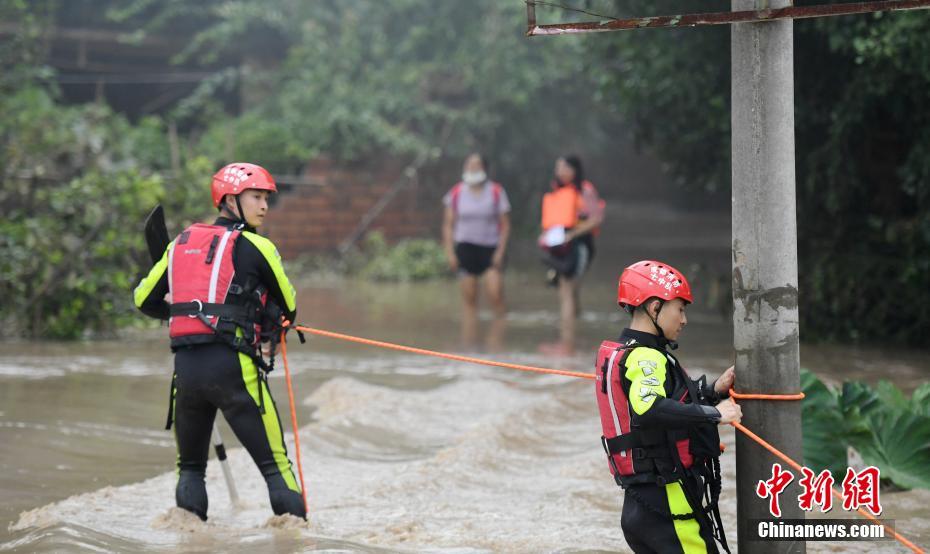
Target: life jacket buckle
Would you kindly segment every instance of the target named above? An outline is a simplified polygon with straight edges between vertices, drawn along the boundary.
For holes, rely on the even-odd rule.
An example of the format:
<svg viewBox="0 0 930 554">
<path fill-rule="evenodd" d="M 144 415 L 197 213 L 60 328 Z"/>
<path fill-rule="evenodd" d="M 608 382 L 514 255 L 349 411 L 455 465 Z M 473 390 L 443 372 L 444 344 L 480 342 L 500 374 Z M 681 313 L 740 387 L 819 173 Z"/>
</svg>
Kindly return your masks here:
<svg viewBox="0 0 930 554">
<path fill-rule="evenodd" d="M 198 307 L 196 312 L 187 315 L 191 318 L 196 318 L 200 316 L 201 313 L 202 315 L 203 309 L 203 304 L 200 300 L 196 299 L 195 298 L 192 302 L 192 303 L 196 303 Z"/>
</svg>

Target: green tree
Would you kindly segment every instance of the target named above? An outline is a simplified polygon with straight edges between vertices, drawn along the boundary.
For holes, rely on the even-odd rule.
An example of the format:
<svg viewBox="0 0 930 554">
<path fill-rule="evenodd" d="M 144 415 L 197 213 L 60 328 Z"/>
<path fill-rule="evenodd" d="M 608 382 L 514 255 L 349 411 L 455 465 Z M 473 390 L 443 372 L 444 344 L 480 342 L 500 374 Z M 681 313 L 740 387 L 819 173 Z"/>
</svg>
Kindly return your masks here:
<svg viewBox="0 0 930 554">
<path fill-rule="evenodd" d="M 795 22 L 795 42 L 797 174 L 802 331 L 805 336 L 865 341 L 880 339 L 925 344 L 930 329 L 930 112 L 926 92 L 930 86 L 930 18 L 922 11 Z M 603 34 L 589 37 L 588 71 L 599 76 L 600 89 L 634 125 L 640 145 L 659 154 L 677 183 L 692 190 L 726 189 L 730 185 L 729 28 L 721 27 Z M 724 2 L 640 2 L 631 2 L 628 11 L 642 15 L 729 9 Z M 613 3 L 591 1 L 590 7 L 609 12 Z"/>
<path fill-rule="evenodd" d="M 104 105 L 63 106 L 58 100 L 58 94 L 47 78 L 54 73 L 43 65 L 42 29 L 50 22 L 49 3 L 0 0 L 0 14 L 17 24 L 20 32 L 0 48 L 0 88 L 0 250 L 0 319 L 4 323 L 2 334 L 67 338 L 80 337 L 85 331 L 110 332 L 128 321 L 131 309 L 129 294 L 141 269 L 149 263 L 141 233 L 142 219 L 156 202 L 167 200 L 178 219 L 188 219 L 204 212 L 194 205 L 207 206 L 207 193 L 191 194 L 184 186 L 195 172 L 203 176 L 205 161 L 194 156 L 183 165 L 182 174 L 164 177 L 168 164 L 168 142 L 164 122 L 152 116 L 133 124 Z"/>
<path fill-rule="evenodd" d="M 0 0 L 0 5 L 26 23 L 10 51 L 3 50 L 4 76 L 19 72 L 27 78 L 9 80 L 0 118 L 3 154 L 3 204 L 2 273 L 6 296 L 23 300 L 4 305 L 3 317 L 14 324 L 7 327 L 32 335 L 79 336 L 85 329 L 109 331 L 131 313 L 124 296 L 144 262 L 141 238 L 133 232 L 155 200 L 165 202 L 174 227 L 204 211 L 208 177 L 217 165 L 233 158 L 260 160 L 274 172 L 295 172 L 316 156 L 327 156 L 343 164 L 377 164 L 393 157 L 403 161 L 424 157 L 432 161 L 426 173 L 441 176 L 436 191 L 447 187 L 467 151 L 483 150 L 493 162 L 492 172 L 507 185 L 515 203 L 536 193 L 546 184 L 553 158 L 564 149 L 590 142 L 608 151 L 610 143 L 600 124 L 607 116 L 591 97 L 592 83 L 583 75 L 581 41 L 531 42 L 522 37 L 523 5 L 486 0 L 466 3 L 417 0 L 343 2 L 283 0 L 270 5 L 260 0 L 137 0 L 130 2 L 76 0 L 61 4 Z M 151 117 L 132 123 L 103 106 L 65 106 L 48 77 L 54 74 L 44 66 L 42 34 L 52 20 L 66 22 L 80 16 L 81 24 L 119 30 L 137 39 L 151 32 L 183 37 L 188 46 L 174 58 L 179 63 L 229 64 L 163 118 Z M 241 114 L 224 113 L 215 93 L 223 88 L 237 87 L 243 100 Z M 180 128 L 180 175 L 172 174 L 166 120 Z M 89 198 L 95 203 L 92 209 L 82 208 Z"/>
<path fill-rule="evenodd" d="M 588 144 L 584 154 L 606 153 L 615 142 L 605 130 L 612 113 L 593 96 L 594 85 L 582 70 L 583 42 L 570 37 L 559 41 L 532 41 L 524 38 L 525 14 L 522 3 L 481 0 L 466 2 L 434 2 L 426 0 L 377 0 L 304 2 L 293 0 L 274 3 L 272 8 L 260 0 L 185 2 L 138 0 L 116 15 L 129 23 L 145 14 L 152 33 L 181 22 L 198 29 L 184 55 L 190 60 L 240 56 L 242 63 L 236 74 L 247 101 L 241 117 L 221 117 L 208 124 L 199 149 L 216 161 L 230 157 L 260 159 L 275 171 L 292 171 L 321 154 L 342 163 L 378 162 L 388 157 L 414 159 L 442 146 L 443 157 L 432 166 L 455 167 L 468 151 L 481 150 L 496 164 L 495 173 L 519 201 L 538 193 L 546 183 L 556 155 Z M 274 36 L 274 46 L 262 44 Z"/>
</svg>

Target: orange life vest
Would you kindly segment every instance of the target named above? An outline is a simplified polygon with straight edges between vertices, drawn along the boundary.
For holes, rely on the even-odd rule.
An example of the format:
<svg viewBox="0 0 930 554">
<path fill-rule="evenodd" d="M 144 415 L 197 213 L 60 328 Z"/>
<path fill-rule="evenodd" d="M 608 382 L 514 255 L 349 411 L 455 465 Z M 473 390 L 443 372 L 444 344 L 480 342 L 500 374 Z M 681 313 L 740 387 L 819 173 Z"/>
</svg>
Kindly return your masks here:
<svg viewBox="0 0 930 554">
<path fill-rule="evenodd" d="M 570 229 L 578 223 L 582 202 L 581 194 L 575 186 L 561 186 L 543 195 L 542 206 L 542 217 L 541 224 L 543 231 L 558 226 Z"/>
</svg>

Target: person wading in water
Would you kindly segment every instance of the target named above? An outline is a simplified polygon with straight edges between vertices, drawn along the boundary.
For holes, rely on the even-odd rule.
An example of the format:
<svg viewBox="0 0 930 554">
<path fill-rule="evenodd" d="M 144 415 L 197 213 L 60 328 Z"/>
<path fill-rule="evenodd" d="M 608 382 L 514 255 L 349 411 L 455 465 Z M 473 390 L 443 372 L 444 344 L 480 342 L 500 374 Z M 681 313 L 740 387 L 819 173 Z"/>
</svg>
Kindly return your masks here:
<svg viewBox="0 0 930 554">
<path fill-rule="evenodd" d="M 272 176 L 263 167 L 248 163 L 231 163 L 213 175 L 212 190 L 213 205 L 221 212 L 213 224 L 193 224 L 176 237 L 134 291 L 134 305 L 147 316 L 168 320 L 175 367 L 171 385 L 167 429 L 174 423 L 178 453 L 177 468 L 176 505 L 206 520 L 209 507 L 204 476 L 216 410 L 220 410 L 266 480 L 273 512 L 306 518 L 304 503 L 288 457 L 278 414 L 266 381 L 266 372 L 273 368 L 261 357 L 261 342 L 270 340 L 272 353 L 282 320 L 293 321 L 296 315 L 296 292 L 285 273 L 278 252 L 272 242 L 256 233 L 268 211 L 268 196 L 277 190 Z"/>
</svg>

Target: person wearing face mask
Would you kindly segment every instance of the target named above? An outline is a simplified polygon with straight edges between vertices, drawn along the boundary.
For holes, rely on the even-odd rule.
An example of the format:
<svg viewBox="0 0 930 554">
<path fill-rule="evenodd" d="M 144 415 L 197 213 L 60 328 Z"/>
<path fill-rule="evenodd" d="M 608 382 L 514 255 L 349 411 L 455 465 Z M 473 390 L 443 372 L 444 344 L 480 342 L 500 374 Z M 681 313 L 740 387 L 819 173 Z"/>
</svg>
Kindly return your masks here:
<svg viewBox="0 0 930 554">
<path fill-rule="evenodd" d="M 542 262 L 549 268 L 547 277 L 549 284 L 558 287 L 560 303 L 560 341 L 541 345 L 541 350 L 550 355 L 570 355 L 574 350 L 575 323 L 580 304 L 580 281 L 594 257 L 594 240 L 603 221 L 605 204 L 590 181 L 586 180 L 580 159 L 576 156 L 564 156 L 557 159 L 554 174 L 554 178 L 542 200 L 541 232 L 538 242 L 543 254 Z"/>
<path fill-rule="evenodd" d="M 452 187 L 443 199 L 444 215 L 442 231 L 443 245 L 450 268 L 458 273 L 464 311 L 462 325 L 463 342 L 469 347 L 474 346 L 477 333 L 477 321 L 479 280 L 484 279 L 486 292 L 494 314 L 494 320 L 489 338 L 492 347 L 496 347 L 501 339 L 502 327 L 506 310 L 504 299 L 502 273 L 510 232 L 510 203 L 503 186 L 487 178 L 488 164 L 482 155 L 473 153 L 465 159 L 461 181 Z"/>
</svg>

